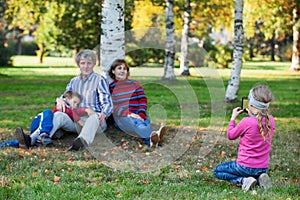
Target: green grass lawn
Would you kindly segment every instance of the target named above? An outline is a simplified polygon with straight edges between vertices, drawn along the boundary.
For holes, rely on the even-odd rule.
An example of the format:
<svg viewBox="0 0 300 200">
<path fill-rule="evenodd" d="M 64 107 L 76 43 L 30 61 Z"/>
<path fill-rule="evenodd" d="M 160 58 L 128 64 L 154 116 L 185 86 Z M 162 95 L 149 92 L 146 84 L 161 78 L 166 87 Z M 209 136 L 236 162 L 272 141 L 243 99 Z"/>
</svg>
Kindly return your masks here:
<svg viewBox="0 0 300 200">
<path fill-rule="evenodd" d="M 136 76 L 132 73 L 132 78 L 137 79 L 142 83 L 149 101 L 149 113 L 155 128 L 161 122 L 169 128 L 164 145 L 154 150 L 141 145 L 139 139 L 131 137 L 111 128 L 106 134 L 116 147 L 116 154 L 125 152 L 128 156 L 128 160 L 121 161 L 112 157 L 113 151 L 100 158 L 88 151 L 66 152 L 67 147 L 75 136 L 71 135 L 59 140 L 54 140 L 54 145 L 47 147 L 36 147 L 29 150 L 10 148 L 0 150 L 0 199 L 285 199 L 300 199 L 299 171 L 300 115 L 300 90 L 299 86 L 300 74 L 295 72 L 289 72 L 289 63 L 253 62 L 245 63 L 245 68 L 242 73 L 239 97 L 247 95 L 250 88 L 258 83 L 265 83 L 269 85 L 275 96 L 275 100 L 271 106 L 271 111 L 276 120 L 276 133 L 274 137 L 270 160 L 269 173 L 274 187 L 266 191 L 258 187 L 251 191 L 244 193 L 239 186 L 233 185 L 227 182 L 218 180 L 213 176 L 213 169 L 219 163 L 235 159 L 237 155 L 238 141 L 229 141 L 226 137 L 226 127 L 233 108 L 240 105 L 240 101 L 230 104 L 223 103 L 221 98 L 228 80 L 230 69 L 218 70 L 219 77 L 204 76 L 195 72 L 195 76 L 186 78 L 178 76 L 176 82 L 169 83 L 161 82 L 160 77 L 152 76 Z M 36 65 L 24 62 L 14 67 L 0 67 L 0 140 L 14 139 L 14 131 L 16 127 L 21 126 L 28 132 L 31 121 L 36 114 L 45 109 L 52 109 L 56 97 L 62 93 L 71 77 L 77 74 L 78 70 L 74 65 L 60 64 L 50 59 L 52 64 Z M 130 161 L 141 161 L 131 165 Z M 142 69 L 147 75 L 147 68 Z M 169 159 L 168 155 L 174 155 Z"/>
</svg>

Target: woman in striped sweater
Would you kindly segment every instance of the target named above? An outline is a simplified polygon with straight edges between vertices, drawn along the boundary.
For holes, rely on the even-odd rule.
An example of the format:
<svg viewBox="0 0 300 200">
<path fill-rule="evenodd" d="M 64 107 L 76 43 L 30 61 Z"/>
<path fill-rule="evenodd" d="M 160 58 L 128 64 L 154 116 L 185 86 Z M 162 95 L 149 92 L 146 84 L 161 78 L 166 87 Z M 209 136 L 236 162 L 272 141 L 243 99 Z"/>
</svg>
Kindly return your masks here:
<svg viewBox="0 0 300 200">
<path fill-rule="evenodd" d="M 147 99 L 143 89 L 138 81 L 134 80 L 128 79 L 129 73 L 129 67 L 125 60 L 119 59 L 113 62 L 109 71 L 109 76 L 114 80 L 109 86 L 113 103 L 113 116 L 116 127 L 120 129 L 126 133 L 142 138 L 145 144 L 149 145 L 150 147 L 154 148 L 163 142 L 165 131 L 166 133 L 166 128 L 162 125 L 158 131 L 152 131 L 150 120 L 146 113 L 147 107 Z"/>
</svg>

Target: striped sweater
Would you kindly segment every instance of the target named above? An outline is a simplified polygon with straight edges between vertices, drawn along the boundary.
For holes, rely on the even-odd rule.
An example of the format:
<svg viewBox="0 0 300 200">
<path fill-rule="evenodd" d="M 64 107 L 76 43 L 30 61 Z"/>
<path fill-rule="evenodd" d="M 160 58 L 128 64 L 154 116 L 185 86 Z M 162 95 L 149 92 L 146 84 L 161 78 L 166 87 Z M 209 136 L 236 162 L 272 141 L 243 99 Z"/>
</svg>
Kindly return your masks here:
<svg viewBox="0 0 300 200">
<path fill-rule="evenodd" d="M 127 116 L 132 113 L 138 114 L 138 115 L 144 119 L 146 119 L 147 115 L 146 116 L 147 104 L 147 99 L 143 89 L 142 88 L 139 82 L 135 80 L 125 79 L 127 80 L 120 81 L 116 80 L 112 82 L 109 86 L 112 99 L 114 108 L 113 109 L 114 115 L 117 116 Z"/>
</svg>

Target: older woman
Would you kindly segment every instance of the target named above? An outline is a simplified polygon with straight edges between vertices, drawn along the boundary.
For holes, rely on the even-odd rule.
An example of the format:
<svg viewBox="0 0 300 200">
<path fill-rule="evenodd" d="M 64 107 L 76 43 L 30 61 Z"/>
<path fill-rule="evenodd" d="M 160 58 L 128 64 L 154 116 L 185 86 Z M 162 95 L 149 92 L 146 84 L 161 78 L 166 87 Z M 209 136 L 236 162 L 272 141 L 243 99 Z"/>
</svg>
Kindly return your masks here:
<svg viewBox="0 0 300 200">
<path fill-rule="evenodd" d="M 138 81 L 134 80 L 128 79 L 129 73 L 129 67 L 125 60 L 119 59 L 113 62 L 109 71 L 109 76 L 114 80 L 109 86 L 113 103 L 113 115 L 116 127 L 129 134 L 132 134 L 141 138 L 144 142 L 146 144 L 153 148 L 157 147 L 157 146 L 163 142 L 166 129 L 163 125 L 158 131 L 152 131 L 150 120 L 146 113 L 147 107 L 147 99 L 143 89 Z"/>
</svg>

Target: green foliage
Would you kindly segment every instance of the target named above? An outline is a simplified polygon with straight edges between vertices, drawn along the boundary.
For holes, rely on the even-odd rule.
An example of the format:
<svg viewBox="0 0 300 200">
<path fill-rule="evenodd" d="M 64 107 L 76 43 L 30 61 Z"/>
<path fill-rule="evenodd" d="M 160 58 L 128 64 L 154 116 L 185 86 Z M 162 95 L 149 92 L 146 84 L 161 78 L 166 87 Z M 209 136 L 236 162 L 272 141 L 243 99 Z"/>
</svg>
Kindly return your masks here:
<svg viewBox="0 0 300 200">
<path fill-rule="evenodd" d="M 127 43 L 126 46 L 127 49 L 135 49 L 135 50 L 127 52 L 126 57 L 127 55 L 127 60 L 129 65 L 134 67 L 143 65 L 145 63 L 163 63 L 164 55 L 165 51 L 161 49 L 147 48 L 143 48 L 134 43 Z"/>
<path fill-rule="evenodd" d="M 292 43 L 288 43 L 288 44 L 284 46 L 281 50 L 281 54 L 283 62 L 284 61 L 291 61 L 292 59 L 293 48 L 293 44 Z"/>
<path fill-rule="evenodd" d="M 232 55 L 233 51 L 231 46 L 219 44 L 218 43 L 213 45 L 211 41 L 210 40 L 206 40 L 204 43 L 203 48 L 208 52 L 205 56 L 205 65 L 208 66 L 210 62 L 214 62 L 217 67 L 220 68 L 228 68 L 228 66 L 232 61 Z"/>
<path fill-rule="evenodd" d="M 57 36 L 57 43 L 62 45 L 70 49 L 74 49 L 78 50 L 87 48 L 92 49 L 96 48 L 96 46 L 100 44 L 100 39 L 101 13 L 101 3 L 96 0 L 89 1 L 83 0 L 63 0 L 59 2 L 65 6 L 66 10 L 62 14 L 62 18 L 55 23 L 61 32 Z"/>
<path fill-rule="evenodd" d="M 41 56 L 44 57 L 46 56 L 48 51 L 56 52 L 60 55 L 64 50 L 64 49 L 63 45 L 58 42 L 58 38 L 62 31 L 56 24 L 61 18 L 66 9 L 64 5 L 59 4 L 56 2 L 50 2 L 52 1 L 44 3 L 45 9 L 44 13 L 39 17 L 38 29 L 32 34 L 35 36 L 35 41 L 38 46 L 39 46 L 40 50 L 36 52 L 37 56 L 40 58 Z"/>
<path fill-rule="evenodd" d="M 38 47 L 34 41 L 26 42 L 27 41 L 23 41 L 21 42 L 22 50 L 22 54 L 25 55 L 36 55 L 35 51 L 38 50 Z M 8 47 L 7 47 L 12 53 L 12 55 L 16 55 L 18 54 L 17 49 L 17 41 L 13 40 L 10 40 L 8 43 Z"/>
<path fill-rule="evenodd" d="M 207 50 L 209 49 L 203 48 L 198 46 L 198 44 L 194 44 L 189 46 L 189 60 L 192 66 L 197 67 L 203 67 L 205 62 L 205 58 L 207 57 Z"/>
<path fill-rule="evenodd" d="M 232 61 L 232 56 L 233 50 L 229 47 L 227 45 L 223 45 L 217 44 L 218 45 L 214 45 L 215 49 L 216 50 L 210 50 L 207 55 L 206 60 L 207 58 L 207 62 L 211 61 L 215 62 L 217 67 L 220 68 L 228 68 L 228 66 Z"/>
<path fill-rule="evenodd" d="M 0 53 L 1 51 L 0 60 L 0 67 L 3 66 L 10 66 L 11 64 L 11 57 L 12 55 L 10 51 L 6 48 L 2 46 L 0 46 Z"/>
<path fill-rule="evenodd" d="M 1 51 L 0 58 L 0 66 L 7 66 L 11 65 L 11 60 L 12 52 L 6 47 L 5 46 L 5 42 L 3 38 L 3 33 L 0 29 L 0 53 Z"/>
<path fill-rule="evenodd" d="M 6 44 L 6 40 L 4 31 L 4 22 L 3 18 L 5 14 L 6 4 L 4 2 L 0 2 L 0 53 L 1 51 L 0 60 L 0 66 L 7 66 L 11 64 L 10 58 L 11 56 L 11 51 L 7 48 L 5 44 Z"/>
<path fill-rule="evenodd" d="M 97 49 L 100 42 L 101 26 L 101 1 L 91 0 L 93 1 L 82 0 L 78 1 L 72 0 L 47 1 L 41 0 L 30 1 L 26 0 L 9 0 L 9 5 L 4 17 L 7 28 L 10 32 L 5 37 L 22 37 L 27 34 L 32 34 L 36 37 L 35 41 L 39 46 L 42 52 L 38 52 L 42 55 L 46 52 L 52 55 L 69 55 L 72 50 L 77 50 L 85 48 Z M 282 0 L 278 1 L 274 0 L 256 0 L 252 1 L 245 1 L 244 8 L 244 20 L 245 38 L 249 39 L 245 44 L 245 46 L 249 44 L 249 40 L 253 39 L 255 55 L 261 54 L 270 55 L 270 41 L 267 41 L 274 36 L 274 41 L 279 44 L 279 47 L 285 48 L 283 38 L 288 39 L 292 30 L 291 9 L 299 2 L 294 0 Z M 191 16 L 192 18 L 190 34 L 191 37 L 206 38 L 211 31 L 217 30 L 221 27 L 230 32 L 232 32 L 234 1 L 207 0 L 201 1 L 191 0 Z M 164 1 L 155 1 L 147 0 L 143 1 L 125 0 L 125 31 L 143 29 L 150 27 L 157 27 L 164 30 Z M 184 0 L 179 0 L 174 3 L 175 25 L 176 36 L 180 39 L 183 22 Z M 210 53 L 214 61 L 220 62 L 220 67 L 226 67 L 226 62 L 230 62 L 229 55 L 229 50 L 222 46 L 219 46 Z M 161 60 L 153 56 L 158 52 L 145 50 L 145 52 L 141 52 L 144 58 L 141 60 L 148 60 L 150 55 L 152 60 Z M 147 32 L 137 31 L 133 38 L 126 38 L 127 41 L 143 38 Z M 255 22 L 259 20 L 263 21 L 263 25 L 260 30 L 254 29 Z M 264 40 L 255 40 L 255 34 L 258 30 L 263 36 Z M 288 49 L 278 49 L 282 53 L 288 52 Z M 164 38 L 164 32 L 162 32 L 160 40 Z M 195 49 L 190 53 L 195 54 Z M 268 46 L 262 48 L 260 45 Z M 138 60 L 137 63 L 143 63 Z M 247 48 L 245 52 L 249 52 Z M 129 55 L 129 57 L 137 57 Z M 144 54 L 149 53 L 149 56 Z M 284 55 L 281 57 L 288 57 Z"/>
</svg>

